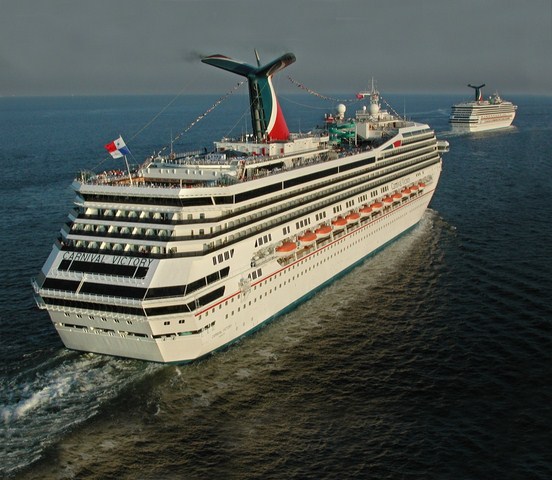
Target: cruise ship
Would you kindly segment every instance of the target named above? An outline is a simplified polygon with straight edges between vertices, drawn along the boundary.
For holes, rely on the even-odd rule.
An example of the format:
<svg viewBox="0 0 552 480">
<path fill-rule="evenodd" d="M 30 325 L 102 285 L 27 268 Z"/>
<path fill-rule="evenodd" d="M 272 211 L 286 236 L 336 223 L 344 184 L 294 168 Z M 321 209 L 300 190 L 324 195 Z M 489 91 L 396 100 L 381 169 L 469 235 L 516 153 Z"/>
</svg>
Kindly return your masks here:
<svg viewBox="0 0 552 480">
<path fill-rule="evenodd" d="M 449 121 L 453 131 L 477 132 L 508 127 L 512 124 L 516 112 L 517 106 L 508 101 L 505 101 L 496 93 L 490 96 L 488 100 L 483 100 L 482 89 L 485 85 L 474 86 L 470 84 L 468 86 L 475 90 L 475 97 L 473 101 L 460 103 L 452 106 L 451 115 Z"/>
<path fill-rule="evenodd" d="M 318 290 L 418 224 L 437 187 L 442 167 L 441 154 L 449 149 L 447 142 L 437 140 L 434 131 L 426 124 L 409 121 L 381 108 L 377 90 L 361 95 L 366 103 L 349 118 L 344 105 L 325 117 L 324 127 L 310 133 L 290 133 L 273 87 L 272 76 L 296 61 L 290 52 L 264 65 L 251 65 L 220 55 L 206 56 L 201 62 L 247 78 L 253 131 L 241 138 L 217 140 L 211 152 L 186 152 L 154 155 L 128 171 L 81 172 L 72 185 L 76 195 L 74 205 L 39 275 L 32 282 L 38 307 L 47 311 L 66 348 L 162 363 L 186 363 L 222 349 L 311 297 Z M 121 138 L 107 148 L 122 157 L 126 148 Z"/>
</svg>

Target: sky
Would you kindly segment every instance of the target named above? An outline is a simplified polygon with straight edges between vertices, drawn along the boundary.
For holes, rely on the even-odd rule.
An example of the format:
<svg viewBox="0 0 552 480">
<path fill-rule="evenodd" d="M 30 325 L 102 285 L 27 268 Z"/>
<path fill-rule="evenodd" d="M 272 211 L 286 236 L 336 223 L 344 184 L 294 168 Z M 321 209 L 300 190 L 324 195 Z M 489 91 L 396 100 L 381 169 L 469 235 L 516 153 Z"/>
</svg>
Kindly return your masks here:
<svg viewBox="0 0 552 480">
<path fill-rule="evenodd" d="M 486 83 L 488 93 L 497 90 L 503 95 L 510 93 L 552 94 L 552 0 L 0 0 L 0 96 L 211 93 L 225 93 L 240 78 L 201 63 L 201 56 L 219 53 L 251 64 L 255 63 L 254 48 L 258 50 L 263 64 L 286 52 L 293 52 L 298 60 L 275 78 L 285 91 L 297 89 L 287 80 L 288 76 L 320 93 L 355 92 L 367 88 L 374 76 L 381 91 L 392 92 L 448 93 L 465 92 L 467 97 L 473 93 L 465 85 Z"/>
</svg>

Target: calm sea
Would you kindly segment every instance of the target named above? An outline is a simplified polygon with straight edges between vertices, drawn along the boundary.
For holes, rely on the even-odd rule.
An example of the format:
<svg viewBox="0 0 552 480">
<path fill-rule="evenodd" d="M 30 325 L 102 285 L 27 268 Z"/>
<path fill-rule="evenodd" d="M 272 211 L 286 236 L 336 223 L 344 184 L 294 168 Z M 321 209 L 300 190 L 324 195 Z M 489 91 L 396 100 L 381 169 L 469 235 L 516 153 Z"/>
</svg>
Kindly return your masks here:
<svg viewBox="0 0 552 480">
<path fill-rule="evenodd" d="M 30 281 L 40 270 L 74 200 L 70 185 L 78 169 L 121 167 L 107 160 L 102 146 L 122 134 L 137 161 L 165 146 L 212 105 L 218 96 L 177 97 L 0 98 L 0 228 L 2 235 L 0 306 L 0 477 L 25 479 L 413 479 L 552 479 L 552 186 L 552 97 L 509 97 L 520 107 L 512 129 L 471 135 L 451 135 L 447 122 L 451 104 L 463 98 L 448 96 L 391 95 L 386 99 L 399 111 L 431 125 L 450 145 L 438 190 L 419 226 L 288 314 L 225 351 L 188 366 L 165 366 L 65 350 L 45 312 L 35 308 Z M 210 141 L 248 130 L 249 116 L 245 96 L 231 96 L 176 141 L 175 150 L 210 147 Z M 336 104 L 300 94 L 280 97 L 291 130 L 308 131 Z"/>
</svg>

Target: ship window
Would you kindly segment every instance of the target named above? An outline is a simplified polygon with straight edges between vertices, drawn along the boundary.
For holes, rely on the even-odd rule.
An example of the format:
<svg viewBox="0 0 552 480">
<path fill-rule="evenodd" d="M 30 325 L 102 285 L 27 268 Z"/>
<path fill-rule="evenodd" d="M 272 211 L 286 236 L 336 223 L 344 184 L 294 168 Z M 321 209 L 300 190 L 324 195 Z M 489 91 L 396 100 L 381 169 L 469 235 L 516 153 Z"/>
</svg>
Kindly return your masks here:
<svg viewBox="0 0 552 480">
<path fill-rule="evenodd" d="M 246 192 L 241 193 L 236 195 L 235 199 L 236 203 L 262 196 L 278 191 L 282 189 L 282 184 L 280 183 L 273 184 L 253 190 Z"/>
<path fill-rule="evenodd" d="M 164 325 L 170 325 L 170 321 L 166 321 L 165 320 Z"/>
<path fill-rule="evenodd" d="M 208 284 L 215 282 L 219 279 L 219 272 L 214 272 L 206 277 L 207 281 L 207 285 Z"/>
<path fill-rule="evenodd" d="M 199 289 L 207 285 L 205 278 L 201 278 L 187 285 L 186 292 L 186 294 L 188 294 Z"/>
</svg>

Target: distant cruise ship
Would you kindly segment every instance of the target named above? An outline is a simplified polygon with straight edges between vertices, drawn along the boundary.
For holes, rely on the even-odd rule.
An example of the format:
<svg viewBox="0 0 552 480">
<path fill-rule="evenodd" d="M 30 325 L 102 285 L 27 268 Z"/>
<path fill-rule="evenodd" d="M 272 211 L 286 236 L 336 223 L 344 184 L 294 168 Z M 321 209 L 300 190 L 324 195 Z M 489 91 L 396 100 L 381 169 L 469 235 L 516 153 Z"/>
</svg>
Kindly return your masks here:
<svg viewBox="0 0 552 480">
<path fill-rule="evenodd" d="M 309 134 L 290 133 L 273 89 L 272 76 L 296 60 L 290 52 L 263 66 L 252 66 L 218 54 L 201 59 L 205 63 L 248 78 L 253 134 L 215 142 L 212 153 L 196 152 L 152 156 L 135 170 L 80 174 L 74 182 L 75 204 L 38 277 L 32 281 L 38 306 L 47 310 L 64 344 L 72 349 L 159 362 L 186 362 L 202 357 L 235 341 L 308 298 L 314 292 L 420 222 L 437 186 L 442 168 L 441 153 L 448 150 L 447 142 L 438 141 L 429 125 L 406 120 L 381 109 L 377 90 L 360 96 L 369 100 L 351 119 L 345 118 L 345 107 L 340 104 L 336 115 L 326 116 L 325 129 Z M 128 152 L 121 138 L 105 146 L 115 158 Z"/>
<path fill-rule="evenodd" d="M 504 128 L 510 126 L 515 116 L 517 106 L 508 101 L 503 101 L 497 93 L 493 94 L 488 100 L 483 100 L 481 89 L 485 84 L 479 86 L 467 85 L 475 90 L 475 97 L 474 101 L 460 103 L 452 106 L 451 116 L 449 121 L 453 130 L 474 132 L 481 131 Z"/>
</svg>

